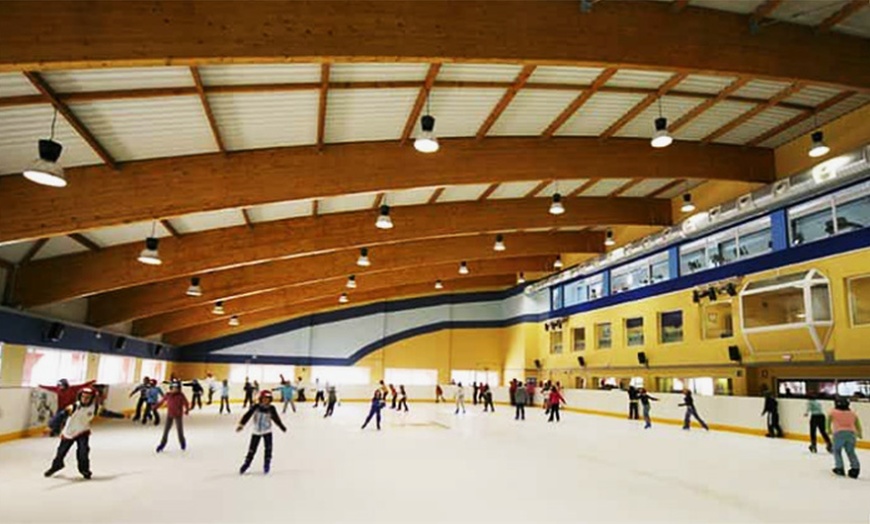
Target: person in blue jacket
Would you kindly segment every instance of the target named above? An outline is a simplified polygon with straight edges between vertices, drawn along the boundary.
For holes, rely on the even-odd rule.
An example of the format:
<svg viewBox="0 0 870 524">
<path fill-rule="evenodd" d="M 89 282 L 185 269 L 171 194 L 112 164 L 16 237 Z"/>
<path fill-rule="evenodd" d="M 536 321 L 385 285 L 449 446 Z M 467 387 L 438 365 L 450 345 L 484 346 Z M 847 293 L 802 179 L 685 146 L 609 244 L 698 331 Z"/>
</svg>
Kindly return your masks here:
<svg viewBox="0 0 870 524">
<path fill-rule="evenodd" d="M 281 384 L 278 388 L 273 388 L 272 391 L 280 391 L 283 404 L 282 414 L 286 414 L 288 403 L 295 414 L 296 409 L 293 397 L 295 389 L 294 385 L 288 380 L 281 375 Z"/>
<path fill-rule="evenodd" d="M 370 411 L 362 427 L 364 430 L 373 417 L 376 417 L 377 430 L 381 430 L 381 410 L 385 407 L 385 403 L 382 399 L 380 390 L 376 390 L 372 398 Z"/>
</svg>

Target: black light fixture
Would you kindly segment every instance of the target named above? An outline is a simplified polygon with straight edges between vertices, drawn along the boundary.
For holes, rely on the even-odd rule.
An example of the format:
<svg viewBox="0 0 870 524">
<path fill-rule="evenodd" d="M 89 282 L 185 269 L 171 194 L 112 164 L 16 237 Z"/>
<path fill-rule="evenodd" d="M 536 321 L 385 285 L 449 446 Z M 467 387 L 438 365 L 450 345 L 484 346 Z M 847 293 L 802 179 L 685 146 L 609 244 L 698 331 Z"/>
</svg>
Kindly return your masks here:
<svg viewBox="0 0 870 524">
<path fill-rule="evenodd" d="M 350 289 L 355 289 L 357 286 L 355 275 L 350 275 L 347 280 L 346 287 Z"/>
<path fill-rule="evenodd" d="M 613 231 L 609 228 L 606 232 L 605 241 L 605 246 L 612 246 L 616 244 Z"/>
<path fill-rule="evenodd" d="M 813 158 L 817 158 L 825 155 L 829 153 L 830 149 L 824 141 L 824 133 L 820 129 L 811 134 L 811 146 L 808 151 L 808 155 Z"/>
<path fill-rule="evenodd" d="M 692 201 L 691 193 L 687 192 L 683 195 L 683 203 L 680 210 L 684 213 L 689 213 L 695 211 L 696 208 Z"/>
<path fill-rule="evenodd" d="M 38 184 L 53 187 L 67 187 L 67 182 L 63 168 L 58 162 L 60 156 L 61 156 L 63 148 L 61 144 L 53 140 L 55 131 L 57 116 L 57 110 L 55 109 L 52 121 L 50 139 L 40 139 L 38 143 L 38 158 L 31 163 L 23 172 L 23 176 L 29 180 Z"/>
<path fill-rule="evenodd" d="M 360 254 L 357 260 L 357 265 L 363 267 L 367 267 L 371 265 L 371 263 L 368 257 L 368 248 L 360 248 Z"/>
<path fill-rule="evenodd" d="M 376 221 L 376 227 L 380 229 L 393 229 L 393 223 L 390 216 L 390 209 L 388 205 L 385 204 L 380 206 L 380 213 Z"/>
<path fill-rule="evenodd" d="M 562 201 L 562 197 L 560 193 L 557 192 L 553 194 L 551 205 L 549 209 L 549 213 L 555 215 L 560 215 L 566 212 Z"/>
<path fill-rule="evenodd" d="M 430 115 L 430 93 L 427 92 L 427 112 L 421 119 L 421 134 L 415 139 L 414 146 L 416 150 L 422 153 L 433 153 L 439 151 L 439 144 L 434 132 L 435 122 L 435 118 Z"/>
<path fill-rule="evenodd" d="M 526 281 L 525 277 L 523 272 L 520 272 L 517 279 L 517 284 L 524 284 Z"/>
<path fill-rule="evenodd" d="M 658 98 L 659 117 L 655 119 L 654 123 L 655 129 L 651 142 L 652 148 L 664 148 L 672 144 L 673 140 L 667 129 L 667 119 L 662 116 L 662 112 L 661 97 Z"/>
<path fill-rule="evenodd" d="M 563 268 L 563 263 L 560 255 L 557 255 L 557 257 L 553 265 L 554 269 L 559 270 Z"/>
<path fill-rule="evenodd" d="M 436 290 L 440 290 L 444 288 L 443 282 L 439 279 L 437 280 L 436 281 L 434 287 Z"/>
<path fill-rule="evenodd" d="M 214 306 L 211 312 L 215 315 L 223 315 L 225 312 L 223 301 L 217 301 Z"/>
<path fill-rule="evenodd" d="M 342 304 L 350 302 L 349 301 L 349 299 L 347 293 L 342 293 L 339 298 L 339 303 L 343 303 Z"/>
<path fill-rule="evenodd" d="M 228 325 L 232 327 L 236 327 L 240 325 L 240 321 L 237 315 L 232 315 L 228 322 Z"/>
<path fill-rule="evenodd" d="M 506 247 L 504 242 L 503 235 L 499 234 L 496 237 L 495 243 L 493 249 L 496 251 L 505 251 Z"/>
<path fill-rule="evenodd" d="M 459 274 L 466 275 L 470 272 L 467 264 L 466 261 L 462 261 L 458 270 Z"/>
<path fill-rule="evenodd" d="M 200 285 L 200 277 L 192 277 L 190 281 L 190 285 L 187 290 L 186 293 L 187 296 L 198 297 L 202 296 L 202 289 Z"/>
<path fill-rule="evenodd" d="M 161 265 L 162 261 L 160 258 L 158 249 L 159 247 L 159 240 L 156 236 L 156 221 L 152 225 L 152 234 L 145 241 L 145 248 L 140 253 L 138 260 L 140 262 L 147 265 Z"/>
</svg>

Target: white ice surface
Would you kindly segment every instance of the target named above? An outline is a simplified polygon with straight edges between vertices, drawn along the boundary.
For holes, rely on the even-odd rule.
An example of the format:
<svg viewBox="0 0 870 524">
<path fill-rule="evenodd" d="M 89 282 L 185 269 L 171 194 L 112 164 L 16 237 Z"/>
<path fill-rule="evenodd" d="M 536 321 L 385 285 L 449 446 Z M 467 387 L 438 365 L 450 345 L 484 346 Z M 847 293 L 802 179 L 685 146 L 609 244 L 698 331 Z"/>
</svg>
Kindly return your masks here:
<svg viewBox="0 0 870 524">
<path fill-rule="evenodd" d="M 367 406 L 346 402 L 330 420 L 309 404 L 284 417 L 290 432 L 276 434 L 272 473 L 262 474 L 262 446 L 248 475 L 238 475 L 250 433 L 235 433 L 232 428 L 243 410 L 235 405 L 232 417 L 212 411 L 196 412 L 186 419 L 188 450 L 181 453 L 173 433 L 166 452 L 155 454 L 160 429 L 118 420 L 97 425 L 91 438 L 93 480 L 80 480 L 75 465 L 74 448 L 67 458 L 66 468 L 51 479 L 42 478 L 58 442 L 51 438 L 35 438 L 0 444 L 0 523 L 31 522 L 209 522 L 379 522 L 501 522 L 744 522 L 868 522 L 870 515 L 870 470 L 858 481 L 832 476 L 832 458 L 824 453 L 812 456 L 803 443 L 722 432 L 686 431 L 664 424 L 645 431 L 639 423 L 606 417 L 564 413 L 561 424 L 547 424 L 539 408 L 529 410 L 526 422 L 515 422 L 508 407 L 499 405 L 495 414 L 482 414 L 479 406 L 469 406 L 468 415 L 454 416 L 451 405 L 412 404 L 409 415 L 386 411 L 383 431 L 360 430 Z M 870 469 L 870 454 L 862 450 L 859 456 Z"/>
</svg>

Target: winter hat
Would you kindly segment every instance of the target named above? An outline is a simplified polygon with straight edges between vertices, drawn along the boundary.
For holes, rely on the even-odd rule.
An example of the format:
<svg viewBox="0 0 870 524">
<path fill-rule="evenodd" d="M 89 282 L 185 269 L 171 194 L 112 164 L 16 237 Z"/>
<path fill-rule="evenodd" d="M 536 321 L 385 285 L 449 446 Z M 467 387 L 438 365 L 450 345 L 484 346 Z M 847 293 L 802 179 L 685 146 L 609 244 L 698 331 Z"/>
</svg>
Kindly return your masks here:
<svg viewBox="0 0 870 524">
<path fill-rule="evenodd" d="M 848 410 L 850 403 L 849 399 L 845 397 L 837 397 L 835 400 L 835 408 L 839 410 Z"/>
<path fill-rule="evenodd" d="M 265 399 L 267 399 L 271 401 L 273 398 L 272 392 L 268 390 L 264 390 L 260 392 L 259 396 L 259 400 L 262 401 Z"/>
</svg>

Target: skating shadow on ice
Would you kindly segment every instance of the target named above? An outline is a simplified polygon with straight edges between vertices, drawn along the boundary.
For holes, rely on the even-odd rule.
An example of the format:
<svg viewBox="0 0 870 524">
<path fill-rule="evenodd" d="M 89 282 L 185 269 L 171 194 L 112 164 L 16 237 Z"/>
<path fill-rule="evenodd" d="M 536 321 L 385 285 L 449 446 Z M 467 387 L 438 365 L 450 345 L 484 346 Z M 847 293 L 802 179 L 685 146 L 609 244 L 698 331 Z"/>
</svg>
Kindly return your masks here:
<svg viewBox="0 0 870 524">
<path fill-rule="evenodd" d="M 219 474 L 202 478 L 204 482 L 211 482 L 222 481 L 231 478 L 241 479 L 249 477 L 276 477 L 290 476 L 309 475 L 317 471 L 313 469 L 303 470 L 305 469 L 272 469 L 270 473 L 266 474 L 261 471 L 255 470 L 253 468 L 243 475 L 239 474 L 238 471 Z"/>
<path fill-rule="evenodd" d="M 46 488 L 47 491 L 51 491 L 80 484 L 106 481 L 119 479 L 123 477 L 128 477 L 138 475 L 145 473 L 144 471 L 136 471 L 134 472 L 126 472 L 121 474 L 111 475 L 95 475 L 90 479 L 85 479 L 79 475 L 71 476 L 56 475 L 52 477 L 52 480 L 59 481 L 56 485 Z"/>
</svg>

